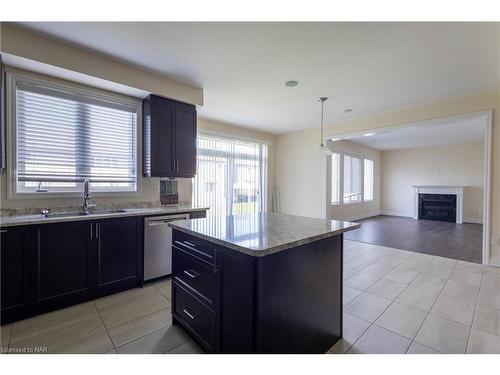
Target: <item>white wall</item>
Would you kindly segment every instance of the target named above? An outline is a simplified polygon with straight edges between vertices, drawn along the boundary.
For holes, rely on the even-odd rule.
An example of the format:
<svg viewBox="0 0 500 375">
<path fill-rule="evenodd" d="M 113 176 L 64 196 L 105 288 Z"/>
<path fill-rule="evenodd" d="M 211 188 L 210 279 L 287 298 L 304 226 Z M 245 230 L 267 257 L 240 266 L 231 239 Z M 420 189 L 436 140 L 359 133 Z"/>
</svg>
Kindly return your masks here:
<svg viewBox="0 0 500 375">
<path fill-rule="evenodd" d="M 315 152 L 319 146 L 320 135 L 318 129 L 314 131 L 305 131 L 276 136 L 276 185 L 278 189 L 280 210 L 281 213 L 303 216 L 322 218 L 326 217 L 327 210 L 326 201 L 326 157 Z"/>
<path fill-rule="evenodd" d="M 338 141 L 329 143 L 331 148 L 336 151 L 349 153 L 372 158 L 374 162 L 374 201 L 354 203 L 345 205 L 332 206 L 330 210 L 331 219 L 342 220 L 354 220 L 377 215 L 381 213 L 381 170 L 382 166 L 381 155 L 381 151 L 348 141 Z M 330 163 L 328 163 L 328 182 L 331 178 L 331 170 Z M 330 189 L 329 184 L 327 189 Z"/>
<path fill-rule="evenodd" d="M 482 223 L 483 192 L 484 142 L 462 144 L 386 151 L 382 151 L 382 213 L 411 217 L 413 213 L 413 198 L 414 191 L 411 185 L 451 185 L 468 186 L 464 190 L 464 222 Z"/>
</svg>

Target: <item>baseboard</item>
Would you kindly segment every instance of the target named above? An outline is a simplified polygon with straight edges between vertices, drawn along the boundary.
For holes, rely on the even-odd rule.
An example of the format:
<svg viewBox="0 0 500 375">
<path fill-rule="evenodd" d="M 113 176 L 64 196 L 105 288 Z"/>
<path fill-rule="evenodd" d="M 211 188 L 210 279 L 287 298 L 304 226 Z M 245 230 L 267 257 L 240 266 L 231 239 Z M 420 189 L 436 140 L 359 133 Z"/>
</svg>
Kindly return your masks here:
<svg viewBox="0 0 500 375">
<path fill-rule="evenodd" d="M 382 214 L 382 212 L 380 211 L 373 211 L 371 212 L 352 216 L 340 219 L 341 220 L 346 221 L 352 221 L 359 220 L 371 217 L 377 216 Z M 339 220 L 339 219 L 332 218 L 335 220 Z"/>
<path fill-rule="evenodd" d="M 386 210 L 382 211 L 382 215 L 395 216 L 404 217 L 413 218 L 413 214 L 410 214 L 406 212 L 398 211 L 384 211 Z"/>
<path fill-rule="evenodd" d="M 481 219 L 475 219 L 463 218 L 463 222 L 466 223 L 479 224 L 483 224 L 483 220 Z"/>
</svg>

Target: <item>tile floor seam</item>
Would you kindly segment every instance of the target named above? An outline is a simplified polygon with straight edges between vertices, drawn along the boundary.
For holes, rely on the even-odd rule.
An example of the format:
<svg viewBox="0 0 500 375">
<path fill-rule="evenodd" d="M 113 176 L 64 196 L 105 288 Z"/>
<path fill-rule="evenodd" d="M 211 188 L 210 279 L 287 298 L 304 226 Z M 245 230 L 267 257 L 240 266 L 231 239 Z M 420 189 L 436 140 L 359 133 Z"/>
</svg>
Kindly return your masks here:
<svg viewBox="0 0 500 375">
<path fill-rule="evenodd" d="M 113 346 L 114 349 L 116 349 L 116 347 L 113 340 L 112 340 L 111 336 L 103 319 L 102 318 L 101 314 L 95 302 L 95 301 L 96 300 L 92 301 L 100 319 L 103 326 L 110 341 Z"/>
<path fill-rule="evenodd" d="M 472 333 L 472 329 L 474 325 L 474 321 L 479 300 L 479 296 L 481 292 L 481 286 L 484 274 L 481 276 L 481 280 L 477 295 L 475 300 L 474 311 L 468 337 L 467 342 L 465 353 L 467 354 L 468 348 L 469 350 L 470 338 Z"/>
<path fill-rule="evenodd" d="M 448 278 L 443 286 L 440 291 L 438 295 L 432 304 L 426 316 L 420 326 L 416 334 L 415 333 L 414 341 L 416 339 L 422 328 L 422 327 L 427 320 L 430 315 L 433 308 L 439 298 L 443 293 L 444 289 L 449 278 Z M 448 319 L 444 318 L 438 316 L 439 319 L 442 319 L 448 322 L 450 322 L 466 327 L 466 326 Z M 418 343 L 425 346 L 426 345 L 417 341 L 416 342 Z M 469 327 L 469 337 L 470 335 L 471 327 Z M 465 351 L 463 354 L 466 354 L 466 349 Z M 432 348 L 430 349 L 437 350 L 433 348 Z"/>
<path fill-rule="evenodd" d="M 154 330 L 140 337 L 138 337 L 132 340 L 122 344 L 114 348 L 117 349 L 122 348 L 122 347 L 130 344 L 138 340 L 142 339 L 147 336 L 152 334 L 158 331 L 166 328 L 168 326 L 166 326 Z"/>
</svg>

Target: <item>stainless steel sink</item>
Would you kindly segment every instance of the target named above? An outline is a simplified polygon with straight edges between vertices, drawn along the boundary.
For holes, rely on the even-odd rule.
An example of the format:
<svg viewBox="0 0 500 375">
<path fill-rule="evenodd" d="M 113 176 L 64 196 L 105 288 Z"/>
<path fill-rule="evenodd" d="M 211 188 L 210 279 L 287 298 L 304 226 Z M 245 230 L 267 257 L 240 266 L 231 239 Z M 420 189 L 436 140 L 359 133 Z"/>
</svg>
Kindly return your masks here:
<svg viewBox="0 0 500 375">
<path fill-rule="evenodd" d="M 49 213 L 43 214 L 44 217 L 49 218 L 61 218 L 66 217 L 81 216 L 85 216 L 89 215 L 89 214 L 82 211 L 76 211 L 74 212 L 61 212 Z"/>
<path fill-rule="evenodd" d="M 99 209 L 95 210 L 91 210 L 90 212 L 91 216 L 93 214 L 110 214 L 119 213 L 123 213 L 128 212 L 124 209 Z"/>
<path fill-rule="evenodd" d="M 88 212 L 81 211 L 67 212 L 61 212 L 49 213 L 43 214 L 44 217 L 49 218 L 60 218 L 78 216 L 87 216 L 101 214 L 107 214 L 124 213 L 127 211 L 124 209 L 98 209 L 96 210 L 92 210 Z"/>
</svg>

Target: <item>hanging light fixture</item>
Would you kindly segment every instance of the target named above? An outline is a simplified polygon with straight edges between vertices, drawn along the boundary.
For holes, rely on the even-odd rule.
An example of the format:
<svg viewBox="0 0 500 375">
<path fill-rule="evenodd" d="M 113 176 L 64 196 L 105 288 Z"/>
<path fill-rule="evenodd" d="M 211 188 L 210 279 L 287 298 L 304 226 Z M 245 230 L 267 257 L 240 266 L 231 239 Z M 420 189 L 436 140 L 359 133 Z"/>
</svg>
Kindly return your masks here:
<svg viewBox="0 0 500 375">
<path fill-rule="evenodd" d="M 321 104 L 321 136 L 320 145 L 317 151 L 319 153 L 327 155 L 331 153 L 330 149 L 324 144 L 324 135 L 323 137 L 324 131 L 324 102 L 329 98 L 325 97 L 321 97 L 320 96 L 319 101 Z"/>
</svg>

